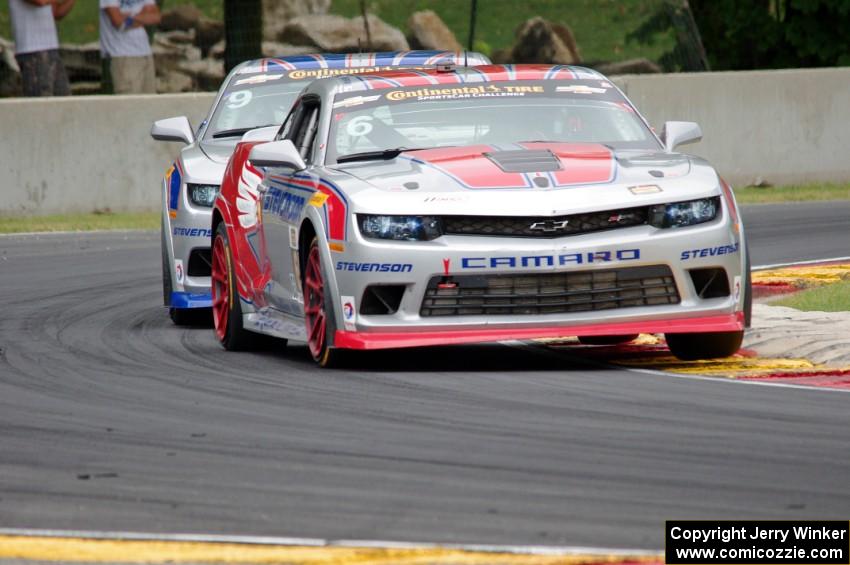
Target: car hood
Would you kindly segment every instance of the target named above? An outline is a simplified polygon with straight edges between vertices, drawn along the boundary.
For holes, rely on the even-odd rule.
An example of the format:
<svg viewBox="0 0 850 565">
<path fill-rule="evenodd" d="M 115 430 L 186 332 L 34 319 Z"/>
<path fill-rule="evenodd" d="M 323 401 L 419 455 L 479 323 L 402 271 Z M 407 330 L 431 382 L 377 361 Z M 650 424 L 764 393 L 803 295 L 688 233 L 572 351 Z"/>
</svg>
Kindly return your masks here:
<svg viewBox="0 0 850 565">
<path fill-rule="evenodd" d="M 235 143 L 207 142 L 199 142 L 184 147 L 181 152 L 181 158 L 186 182 L 202 184 L 209 184 L 220 185 L 223 177 L 228 160 L 235 147 Z"/>
<path fill-rule="evenodd" d="M 213 162 L 226 165 L 235 148 L 236 144 L 239 140 L 239 138 L 231 140 L 201 141 L 199 145 L 204 154 Z"/>
<path fill-rule="evenodd" d="M 719 181 L 713 169 L 701 159 L 686 155 L 634 150 L 616 151 L 604 145 L 585 143 L 541 143 L 495 147 L 490 145 L 439 148 L 407 152 L 386 161 L 351 162 L 333 166 L 337 170 L 357 179 L 351 194 L 357 208 L 390 213 L 421 213 L 434 209 L 434 213 L 464 213 L 504 215 L 508 211 L 517 214 L 553 215 L 597 209 L 608 202 L 611 206 L 639 205 L 694 198 L 717 192 Z"/>
</svg>

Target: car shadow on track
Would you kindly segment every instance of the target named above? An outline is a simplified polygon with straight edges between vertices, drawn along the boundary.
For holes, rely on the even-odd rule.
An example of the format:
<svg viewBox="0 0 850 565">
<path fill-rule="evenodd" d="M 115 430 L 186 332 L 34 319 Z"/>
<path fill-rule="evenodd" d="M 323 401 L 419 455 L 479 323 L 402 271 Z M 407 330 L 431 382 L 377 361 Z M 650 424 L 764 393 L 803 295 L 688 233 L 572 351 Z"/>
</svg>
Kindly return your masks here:
<svg viewBox="0 0 850 565">
<path fill-rule="evenodd" d="M 534 346 L 510 346 L 499 344 L 482 344 L 381 350 L 371 351 L 349 351 L 338 368 L 344 370 L 367 371 L 377 373 L 422 372 L 529 371 L 586 371 L 603 370 L 597 365 L 584 362 L 565 355 L 555 355 L 543 348 Z M 256 354 L 285 358 L 290 362 L 313 363 L 306 346 L 291 344 L 284 348 L 270 348 Z"/>
</svg>

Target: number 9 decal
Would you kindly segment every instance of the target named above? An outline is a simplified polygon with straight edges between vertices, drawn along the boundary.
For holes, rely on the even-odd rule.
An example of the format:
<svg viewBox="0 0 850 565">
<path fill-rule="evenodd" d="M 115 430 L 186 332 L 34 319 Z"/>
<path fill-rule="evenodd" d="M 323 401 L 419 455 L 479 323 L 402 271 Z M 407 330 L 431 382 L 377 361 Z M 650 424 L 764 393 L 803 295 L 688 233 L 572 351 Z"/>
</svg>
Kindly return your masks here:
<svg viewBox="0 0 850 565">
<path fill-rule="evenodd" d="M 227 103 L 227 109 L 239 109 L 249 104 L 252 98 L 252 92 L 249 90 L 241 90 L 233 93 L 229 95 Z"/>
<path fill-rule="evenodd" d="M 373 130 L 373 126 L 371 122 L 373 118 L 370 116 L 360 116 L 352 119 L 346 126 L 346 132 L 351 136 L 357 137 L 369 134 Z"/>
</svg>

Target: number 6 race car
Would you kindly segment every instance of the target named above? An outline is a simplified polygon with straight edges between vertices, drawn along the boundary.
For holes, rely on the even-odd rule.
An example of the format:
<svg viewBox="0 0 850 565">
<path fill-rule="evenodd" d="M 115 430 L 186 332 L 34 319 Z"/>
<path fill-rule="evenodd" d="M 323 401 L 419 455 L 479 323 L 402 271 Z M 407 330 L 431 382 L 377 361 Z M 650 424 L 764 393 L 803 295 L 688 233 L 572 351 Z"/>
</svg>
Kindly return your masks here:
<svg viewBox="0 0 850 565">
<path fill-rule="evenodd" d="M 167 169 L 162 188 L 162 254 L 164 302 L 177 325 L 194 322 L 193 309 L 210 307 L 210 221 L 213 203 L 219 188 L 226 164 L 236 144 L 245 133 L 268 126 L 280 126 L 298 93 L 311 81 L 322 77 L 370 72 L 402 67 L 430 68 L 439 62 L 467 63 L 473 65 L 490 63 L 487 58 L 475 52 L 463 53 L 440 51 L 405 51 L 380 53 L 301 55 L 248 61 L 237 66 L 224 81 L 205 119 L 195 134 L 186 116 L 158 120 L 152 127 L 151 136 L 157 140 L 182 142 L 186 144 L 172 166 Z"/>
<path fill-rule="evenodd" d="M 686 359 L 727 356 L 739 349 L 751 306 L 749 268 L 743 229 L 731 188 L 704 159 L 673 152 L 677 145 L 700 140 L 700 127 L 689 122 L 667 122 L 659 139 L 619 89 L 597 72 L 570 66 L 501 65 L 339 77 L 313 82 L 303 92 L 272 142 L 240 142 L 229 162 L 213 214 L 212 295 L 216 336 L 228 350 L 249 346 L 255 333 L 306 341 L 313 357 L 321 366 L 333 365 L 343 350 L 393 348 L 577 335 L 587 343 L 625 343 L 641 332 L 664 333 L 674 355 Z"/>
</svg>

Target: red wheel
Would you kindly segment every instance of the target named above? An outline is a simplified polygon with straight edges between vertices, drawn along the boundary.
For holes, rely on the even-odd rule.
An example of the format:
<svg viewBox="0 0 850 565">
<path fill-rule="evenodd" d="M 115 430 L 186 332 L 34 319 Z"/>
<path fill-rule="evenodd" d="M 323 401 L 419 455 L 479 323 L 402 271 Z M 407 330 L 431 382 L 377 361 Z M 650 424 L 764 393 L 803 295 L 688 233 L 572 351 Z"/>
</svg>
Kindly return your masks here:
<svg viewBox="0 0 850 565">
<path fill-rule="evenodd" d="M 241 305 L 235 285 L 235 278 L 233 273 L 232 260 L 227 235 L 226 227 L 222 222 L 216 230 L 212 253 L 211 288 L 213 307 L 212 305 L 214 327 L 216 336 L 222 345 L 229 350 L 239 350 L 246 349 L 250 342 L 251 337 L 247 331 L 243 329 Z"/>
<path fill-rule="evenodd" d="M 329 346 L 328 341 L 328 335 L 332 333 L 334 327 L 332 309 L 331 305 L 327 303 L 325 283 L 320 257 L 318 240 L 314 237 L 310 245 L 304 269 L 304 310 L 308 347 L 314 360 L 322 367 L 329 367 L 338 364 L 342 352 Z"/>
<path fill-rule="evenodd" d="M 216 237 L 213 246 L 212 270 L 211 274 L 212 278 L 212 291 L 214 325 L 216 336 L 221 341 L 225 338 L 230 306 L 230 292 L 229 275 L 227 267 L 226 249 L 224 238 Z"/>
</svg>

